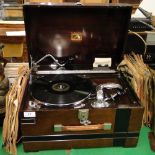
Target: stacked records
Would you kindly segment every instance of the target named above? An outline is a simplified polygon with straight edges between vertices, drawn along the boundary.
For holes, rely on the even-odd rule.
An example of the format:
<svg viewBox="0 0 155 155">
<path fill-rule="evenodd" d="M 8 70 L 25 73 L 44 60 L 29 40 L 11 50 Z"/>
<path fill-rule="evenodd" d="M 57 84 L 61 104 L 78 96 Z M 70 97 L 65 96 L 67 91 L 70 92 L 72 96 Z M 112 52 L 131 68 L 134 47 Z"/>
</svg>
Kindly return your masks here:
<svg viewBox="0 0 155 155">
<path fill-rule="evenodd" d="M 136 54 L 132 53 L 131 55 L 126 55 L 125 54 L 124 59 L 119 66 L 119 68 L 123 73 L 126 78 L 129 82 L 136 93 L 145 109 L 144 110 L 143 123 L 148 126 L 153 128 L 153 124 L 155 125 L 155 123 L 153 123 L 153 121 L 155 110 L 154 111 L 155 105 L 155 70 L 151 69 L 148 65 L 145 64 L 141 55 Z"/>
<path fill-rule="evenodd" d="M 4 69 L 4 73 L 6 77 L 8 77 L 10 84 L 12 84 L 18 76 L 18 70 L 21 66 L 25 65 L 23 66 L 28 66 L 28 63 L 7 63 Z"/>
<path fill-rule="evenodd" d="M 2 64 L 0 62 L 0 116 L 5 113 L 5 101 L 6 95 L 9 89 L 9 82 L 7 78 L 8 77 L 5 77 L 4 73 L 4 69 Z"/>
</svg>

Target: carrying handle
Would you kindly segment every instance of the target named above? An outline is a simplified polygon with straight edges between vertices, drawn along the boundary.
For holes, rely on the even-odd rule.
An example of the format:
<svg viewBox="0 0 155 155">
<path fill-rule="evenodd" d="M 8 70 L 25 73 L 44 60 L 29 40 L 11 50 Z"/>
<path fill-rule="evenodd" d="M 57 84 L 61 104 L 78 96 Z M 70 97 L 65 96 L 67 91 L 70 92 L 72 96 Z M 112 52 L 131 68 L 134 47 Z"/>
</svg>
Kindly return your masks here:
<svg viewBox="0 0 155 155">
<path fill-rule="evenodd" d="M 105 123 L 101 124 L 89 125 L 75 126 L 64 126 L 60 124 L 55 124 L 54 127 L 54 132 L 70 131 L 74 132 L 75 131 L 83 131 L 98 130 L 111 130 L 112 128 L 112 123 Z"/>
</svg>

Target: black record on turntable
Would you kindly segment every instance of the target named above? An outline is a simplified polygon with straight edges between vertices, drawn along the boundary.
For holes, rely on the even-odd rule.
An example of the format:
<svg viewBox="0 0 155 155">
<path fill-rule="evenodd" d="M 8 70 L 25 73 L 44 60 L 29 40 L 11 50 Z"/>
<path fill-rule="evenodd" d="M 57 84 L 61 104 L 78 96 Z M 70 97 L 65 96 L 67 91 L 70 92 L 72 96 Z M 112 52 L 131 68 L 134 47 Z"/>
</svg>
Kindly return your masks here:
<svg viewBox="0 0 155 155">
<path fill-rule="evenodd" d="M 30 87 L 31 94 L 34 99 L 37 100 L 45 105 L 51 106 L 64 107 L 62 106 L 74 105 L 78 104 L 83 101 L 89 96 L 90 92 L 92 89 L 92 83 L 89 79 L 85 79 L 75 75 L 51 75 L 49 76 L 44 76 L 34 80 Z"/>
</svg>

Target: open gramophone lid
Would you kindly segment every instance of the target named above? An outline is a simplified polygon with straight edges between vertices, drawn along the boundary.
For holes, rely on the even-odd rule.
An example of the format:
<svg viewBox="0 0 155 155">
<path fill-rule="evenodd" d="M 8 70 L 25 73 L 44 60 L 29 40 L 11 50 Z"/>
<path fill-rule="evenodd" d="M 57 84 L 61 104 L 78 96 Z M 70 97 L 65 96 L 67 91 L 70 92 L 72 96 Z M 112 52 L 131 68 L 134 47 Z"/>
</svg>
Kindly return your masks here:
<svg viewBox="0 0 155 155">
<path fill-rule="evenodd" d="M 92 89 L 92 84 L 90 80 L 86 79 L 73 75 L 57 75 L 53 76 L 44 76 L 38 79 L 34 80 L 31 86 L 30 87 L 31 94 L 34 99 L 40 103 L 44 104 L 42 105 L 53 106 L 61 107 L 65 106 L 74 105 L 78 104 L 83 101 L 89 96 L 90 92 Z"/>
<path fill-rule="evenodd" d="M 128 30 L 128 26 L 130 19 L 132 8 L 129 4 L 119 4 L 97 5 L 99 4 L 91 5 L 79 5 L 61 4 L 63 5 L 57 4 L 48 5 L 46 4 L 27 4 L 23 6 L 23 10 L 25 26 L 27 45 L 30 57 L 30 64 L 36 62 L 44 56 L 50 54 L 59 59 L 62 59 L 66 57 L 71 57 L 75 55 L 77 56 L 74 59 L 76 63 L 84 65 L 87 64 L 92 65 L 93 61 L 92 60 L 96 57 L 103 57 L 112 58 L 112 67 L 117 69 L 117 65 L 121 62 L 124 49 L 124 45 L 127 35 Z M 39 65 L 45 65 L 47 66 L 51 64 L 51 59 L 46 59 Z"/>
</svg>

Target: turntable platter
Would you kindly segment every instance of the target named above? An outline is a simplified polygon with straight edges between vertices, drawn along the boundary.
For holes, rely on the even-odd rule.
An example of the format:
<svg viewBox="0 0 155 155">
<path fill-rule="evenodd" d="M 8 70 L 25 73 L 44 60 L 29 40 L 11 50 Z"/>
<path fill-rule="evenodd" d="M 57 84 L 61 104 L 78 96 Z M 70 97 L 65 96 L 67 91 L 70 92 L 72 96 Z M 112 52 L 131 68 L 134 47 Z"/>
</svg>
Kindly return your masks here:
<svg viewBox="0 0 155 155">
<path fill-rule="evenodd" d="M 92 84 L 90 80 L 86 79 L 73 75 L 55 75 L 53 76 L 44 76 L 37 79 L 33 81 L 32 85 L 30 87 L 31 94 L 34 99 L 45 104 L 47 104 L 53 106 L 61 107 L 70 105 L 74 105 L 79 103 L 86 99 L 90 93 L 90 92 L 92 89 Z"/>
</svg>

